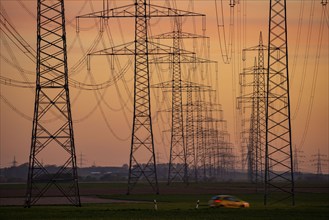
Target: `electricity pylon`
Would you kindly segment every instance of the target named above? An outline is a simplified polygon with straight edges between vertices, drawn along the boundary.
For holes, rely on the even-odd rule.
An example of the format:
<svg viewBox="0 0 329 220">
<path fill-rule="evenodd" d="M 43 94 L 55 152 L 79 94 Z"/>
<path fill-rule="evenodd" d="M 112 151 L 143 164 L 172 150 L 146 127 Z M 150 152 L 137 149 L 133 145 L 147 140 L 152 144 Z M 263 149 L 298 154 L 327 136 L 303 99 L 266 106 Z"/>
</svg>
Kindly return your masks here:
<svg viewBox="0 0 329 220">
<path fill-rule="evenodd" d="M 249 177 L 251 181 L 256 183 L 257 186 L 258 168 L 257 159 L 258 153 L 257 155 L 258 141 L 258 126 L 259 118 L 257 106 L 258 102 L 257 101 L 258 79 L 257 72 L 257 59 L 255 58 L 254 68 L 253 73 L 253 90 L 251 100 L 251 110 L 250 127 L 248 149 L 248 171 Z"/>
<path fill-rule="evenodd" d="M 270 6 L 268 52 L 267 90 L 266 121 L 266 137 L 265 160 L 265 182 L 264 205 L 276 203 L 285 200 L 291 199 L 292 206 L 295 204 L 294 189 L 294 182 L 291 129 L 289 85 L 288 62 L 287 26 L 286 11 L 286 0 L 270 0 Z"/>
<path fill-rule="evenodd" d="M 252 87 L 252 93 L 246 94 L 239 98 L 241 103 L 248 103 L 251 105 L 245 107 L 251 108 L 251 112 L 248 143 L 248 175 L 251 182 L 255 183 L 257 188 L 259 183 L 264 183 L 265 145 L 266 123 L 266 88 L 264 56 L 264 51 L 268 49 L 263 44 L 262 32 L 260 32 L 259 40 L 259 44 L 256 46 L 248 48 L 243 50 L 243 54 L 253 51 L 257 53 L 257 59 L 255 58 L 254 66 L 249 70 L 242 73 L 243 80 L 247 75 L 251 76 L 250 82 L 245 80 L 241 81 L 241 89 L 243 93 L 245 87 Z M 244 54 L 243 57 L 247 57 Z"/>
<path fill-rule="evenodd" d="M 254 156 L 255 149 L 254 142 L 253 142 L 255 134 L 254 133 L 254 122 L 256 122 L 255 117 L 257 113 L 253 111 L 256 110 L 255 103 L 256 102 L 255 95 L 255 84 L 256 86 L 255 78 L 257 81 L 257 67 L 255 63 L 254 66 L 248 68 L 244 67 L 242 73 L 240 73 L 240 88 L 241 96 L 237 98 L 237 107 L 240 111 L 243 116 L 241 123 L 242 130 L 241 133 L 241 140 L 242 148 L 247 150 L 246 155 L 241 156 L 246 157 L 248 176 L 249 181 L 255 182 L 255 154 Z"/>
<path fill-rule="evenodd" d="M 154 150 L 153 132 L 152 127 L 149 76 L 150 78 L 149 61 L 149 55 L 165 55 L 174 53 L 173 48 L 153 43 L 149 41 L 148 31 L 149 25 L 149 19 L 156 17 L 174 17 L 197 16 L 205 17 L 205 15 L 181 10 L 154 5 L 149 3 L 149 0 L 135 0 L 134 4 L 132 4 L 116 8 L 110 9 L 104 7 L 103 11 L 96 12 L 76 17 L 77 21 L 82 18 L 100 18 L 103 25 L 103 19 L 116 18 L 135 18 L 135 41 L 115 47 L 91 53 L 94 55 L 134 55 L 134 110 L 132 134 L 129 168 L 128 183 L 128 195 L 141 178 L 145 178 L 157 195 L 159 192 L 156 168 L 156 160 Z"/>
<path fill-rule="evenodd" d="M 195 123 L 198 123 L 198 119 L 194 116 L 199 106 L 193 98 L 193 94 L 199 95 L 201 88 L 205 89 L 210 90 L 211 87 L 191 82 L 184 82 L 183 91 L 186 92 L 186 100 L 185 109 L 186 117 L 185 115 L 186 123 L 185 127 L 186 141 L 186 151 L 188 171 L 188 179 L 189 181 L 193 178 L 196 183 L 198 180 L 198 165 L 197 163 L 199 155 L 197 153 L 197 143 L 199 142 L 198 138 L 200 138 L 200 134 L 196 134 L 195 127 Z M 202 140 L 199 141 L 202 143 Z M 200 120 L 200 124 L 202 123 Z"/>
<path fill-rule="evenodd" d="M 258 136 L 257 141 L 258 142 L 256 151 L 257 157 L 257 167 L 256 182 L 264 183 L 265 163 L 265 151 L 266 129 L 266 77 L 265 60 L 265 56 L 264 54 L 266 49 L 267 49 L 263 42 L 262 32 L 260 32 L 259 40 L 259 44 L 257 50 L 258 53 L 257 74 L 258 79 L 257 80 L 258 85 L 256 90 L 257 94 L 256 96 L 257 100 L 257 117 L 258 115 L 257 132 Z"/>
<path fill-rule="evenodd" d="M 193 98 L 193 89 L 194 87 L 190 84 L 189 83 L 186 87 L 186 98 L 185 117 L 186 119 L 185 124 L 185 128 L 186 158 L 186 162 L 188 167 L 187 172 L 188 170 L 187 178 L 188 176 L 188 181 L 191 181 L 191 176 L 193 175 L 195 181 L 197 178 L 196 165 L 195 161 L 196 163 L 195 156 L 196 158 L 195 150 L 194 119 Z"/>
<path fill-rule="evenodd" d="M 185 145 L 183 119 L 182 99 L 181 70 L 180 56 L 181 40 L 182 24 L 180 18 L 176 18 L 176 20 L 174 23 L 175 29 L 173 33 L 173 46 L 174 50 L 172 67 L 173 71 L 172 78 L 172 116 L 171 135 L 171 139 L 170 156 L 169 163 L 168 184 L 175 180 L 178 175 L 186 184 L 188 182 L 187 175 L 186 150 Z M 183 172 L 179 171 L 183 169 Z"/>
<path fill-rule="evenodd" d="M 319 177 L 320 176 L 323 174 L 322 167 L 328 163 L 328 161 L 326 159 L 327 155 L 322 154 L 320 153 L 320 149 L 318 149 L 318 153 L 313 155 L 312 154 L 312 158 L 315 158 L 311 160 L 312 166 L 315 166 L 316 168 L 316 173 Z"/>
<path fill-rule="evenodd" d="M 191 52 L 192 56 L 181 54 L 182 40 L 186 39 L 207 38 L 204 36 L 188 33 L 182 31 L 182 24 L 181 18 L 176 18 L 174 24 L 175 28 L 173 32 L 166 33 L 151 37 L 154 39 L 171 39 L 173 42 L 174 53 L 170 57 L 157 59 L 153 62 L 158 63 L 172 63 L 172 81 L 170 82 L 172 95 L 172 114 L 171 137 L 170 154 L 168 174 L 168 185 L 175 181 L 183 181 L 184 183 L 188 183 L 188 173 L 187 152 L 186 146 L 185 144 L 183 116 L 182 89 L 192 83 L 185 82 L 182 86 L 182 77 L 181 64 L 186 63 L 194 65 L 197 63 L 211 63 L 215 61 L 198 58 Z"/>
<path fill-rule="evenodd" d="M 54 196 L 59 194 L 66 197 L 74 206 L 81 206 L 79 193 L 77 169 L 75 149 L 68 82 L 66 39 L 64 7 L 64 0 L 58 0 L 54 1 L 46 0 L 38 0 L 37 15 L 37 48 L 36 89 L 34 113 L 28 175 L 25 207 L 29 207 L 37 203 L 40 198 L 48 196 Z M 53 156 L 58 156 L 57 162 L 62 164 L 56 168 L 51 169 L 43 164 L 42 160 L 46 161 L 47 157 Z"/>
<path fill-rule="evenodd" d="M 206 128 L 202 130 L 206 134 L 205 137 L 204 146 L 206 154 L 205 155 L 205 162 L 206 172 L 204 172 L 204 178 L 211 177 L 222 178 L 229 177 L 225 174 L 234 171 L 235 160 L 234 155 L 232 150 L 233 148 L 230 142 L 230 136 L 227 130 L 227 122 L 223 116 L 223 111 L 220 104 L 214 104 L 210 102 L 203 102 L 202 105 L 207 107 L 204 108 L 205 116 L 201 120 Z M 217 113 L 215 118 L 212 117 L 212 113 Z"/>
<path fill-rule="evenodd" d="M 168 184 L 169 184 L 178 179 L 188 184 L 191 174 L 191 170 L 195 170 L 195 160 L 194 137 L 194 133 L 193 116 L 192 92 L 196 92 L 202 85 L 196 83 L 183 81 L 180 80 L 180 85 L 179 89 L 181 93 L 186 92 L 188 97 L 186 105 L 186 111 L 189 115 L 186 115 L 186 126 L 185 133 L 183 128 L 182 128 L 186 136 L 185 138 L 188 145 L 182 146 L 185 148 L 181 149 L 180 154 L 176 154 L 178 152 L 171 148 L 171 156 L 174 158 L 169 161 L 169 167 L 172 167 L 171 173 L 168 171 Z M 181 63 L 197 63 L 199 62 L 204 63 L 213 62 L 211 61 L 197 58 L 194 56 L 187 58 L 186 55 L 181 55 Z M 167 89 L 172 93 L 174 92 L 173 81 L 169 81 L 167 82 L 163 82 L 152 86 L 152 88 L 156 88 Z M 166 59 L 160 60 L 156 61 L 160 63 L 164 62 L 165 63 L 171 61 Z M 181 103 L 182 107 L 182 114 L 183 112 L 183 103 Z M 171 134 L 173 137 L 173 130 L 171 130 Z M 174 111 L 171 109 L 172 115 Z M 174 163 L 176 164 L 170 164 L 170 163 Z"/>
</svg>

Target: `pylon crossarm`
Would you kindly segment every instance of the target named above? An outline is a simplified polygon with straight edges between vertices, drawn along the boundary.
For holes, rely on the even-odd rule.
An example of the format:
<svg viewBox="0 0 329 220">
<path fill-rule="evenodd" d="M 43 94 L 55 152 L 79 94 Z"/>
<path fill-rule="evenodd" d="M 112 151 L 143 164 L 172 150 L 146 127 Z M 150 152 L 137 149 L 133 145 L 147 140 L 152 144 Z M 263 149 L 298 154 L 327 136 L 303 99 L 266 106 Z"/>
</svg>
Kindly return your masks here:
<svg viewBox="0 0 329 220">
<path fill-rule="evenodd" d="M 182 10 L 171 8 L 156 5 L 148 4 L 147 3 L 147 7 L 149 7 L 149 15 L 152 17 L 175 17 L 190 16 L 194 17 L 198 16 L 205 17 L 205 14 L 197 13 L 189 11 Z"/>
<path fill-rule="evenodd" d="M 88 54 L 89 56 L 96 55 L 146 55 L 144 51 L 142 49 L 141 53 L 135 52 L 135 42 L 131 42 L 109 48 L 104 49 L 97 51 L 92 52 Z M 182 49 L 177 50 L 177 49 L 166 45 L 153 42 L 148 42 L 148 50 L 147 55 L 165 55 L 165 56 L 169 54 L 179 53 L 183 55 L 191 54 L 193 55 L 196 53 Z"/>
<path fill-rule="evenodd" d="M 130 5 L 121 6 L 116 8 L 106 9 L 99 11 L 82 15 L 76 16 L 77 19 L 84 18 L 107 18 L 105 19 L 114 18 L 127 18 L 136 17 L 135 4 L 128 4 Z M 200 16 L 204 18 L 205 14 L 203 14 L 187 11 L 171 8 L 149 4 L 146 3 L 147 12 L 145 16 L 148 17 L 172 17 L 191 16 L 195 17 L 196 16 Z"/>
<path fill-rule="evenodd" d="M 191 56 L 187 54 L 180 54 L 180 63 L 213 63 L 217 63 L 217 61 L 213 61 L 208 59 L 200 58 L 195 56 Z M 173 57 L 172 59 L 172 54 L 167 54 L 167 55 L 159 57 L 155 57 L 148 62 L 152 63 L 172 63 Z M 177 52 L 175 53 L 180 53 L 181 51 Z M 193 52 L 190 53 L 193 54 Z"/>
<path fill-rule="evenodd" d="M 209 37 L 202 35 L 200 35 L 192 33 L 183 32 L 179 32 L 179 39 L 191 39 L 204 38 L 209 39 Z M 166 32 L 168 33 L 163 33 L 158 35 L 152 36 L 151 35 L 150 39 L 173 39 L 175 36 L 175 32 Z"/>
<path fill-rule="evenodd" d="M 85 18 L 118 18 L 131 17 L 135 17 L 135 4 L 131 4 L 111 9 L 105 9 L 101 11 L 94 12 L 82 15 L 76 16 L 76 19 Z"/>
</svg>

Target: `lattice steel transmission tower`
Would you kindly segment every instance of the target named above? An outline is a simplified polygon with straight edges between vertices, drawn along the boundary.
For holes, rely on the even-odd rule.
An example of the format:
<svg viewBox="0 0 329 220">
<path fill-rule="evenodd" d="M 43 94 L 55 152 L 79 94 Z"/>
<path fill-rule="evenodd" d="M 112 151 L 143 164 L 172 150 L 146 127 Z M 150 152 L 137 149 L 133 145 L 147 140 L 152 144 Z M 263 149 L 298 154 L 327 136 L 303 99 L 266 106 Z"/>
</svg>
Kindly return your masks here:
<svg viewBox="0 0 329 220">
<path fill-rule="evenodd" d="M 192 93 L 199 91 L 200 87 L 208 87 L 196 83 L 185 81 L 181 81 L 181 85 L 179 89 L 181 93 L 186 92 L 187 94 L 186 107 L 187 108 L 183 109 L 184 104 L 182 102 L 182 114 L 185 110 L 186 114 L 185 119 L 186 119 L 185 130 L 183 127 L 184 136 L 186 144 L 182 150 L 186 153 L 183 156 L 182 151 L 180 155 L 173 154 L 175 151 L 172 152 L 173 159 L 169 160 L 169 167 L 172 166 L 173 170 L 171 170 L 172 173 L 168 172 L 168 185 L 174 181 L 180 180 L 187 184 L 190 182 L 193 171 L 196 176 L 195 152 L 194 137 L 194 114 L 195 110 L 192 101 Z M 181 57 L 181 63 L 199 63 L 197 62 L 206 63 L 210 63 L 213 61 L 201 59 L 194 56 L 187 56 L 183 54 Z M 174 88 L 173 87 L 174 81 L 169 81 L 167 82 L 163 82 L 152 86 L 152 88 L 156 88 L 167 89 L 173 93 Z M 162 63 L 170 62 L 171 58 L 167 59 L 158 60 L 155 62 Z M 177 164 L 170 164 L 170 163 L 174 163 L 174 158 Z M 164 37 L 162 34 L 156 37 Z M 171 135 L 173 135 L 173 130 L 171 130 Z M 173 111 L 171 108 L 171 112 L 173 115 Z"/>
<path fill-rule="evenodd" d="M 35 104 L 32 133 L 32 137 L 29 161 L 29 166 L 25 206 L 29 207 L 37 203 L 40 198 L 48 196 L 58 196 L 58 193 L 67 198 L 69 202 L 76 206 L 81 206 L 79 193 L 77 169 L 75 149 L 69 92 L 66 41 L 64 6 L 64 0 L 38 0 L 37 7 L 37 50 L 36 87 Z M 53 168 L 44 165 L 42 161 L 52 156 L 53 154 L 57 156 L 56 161 L 60 166 Z"/>
<path fill-rule="evenodd" d="M 263 42 L 262 32 L 260 32 L 259 43 L 257 50 L 258 54 L 258 59 L 257 74 L 258 78 L 257 83 L 258 81 L 257 94 L 257 112 L 258 118 L 257 131 L 258 137 L 257 139 L 258 143 L 256 151 L 257 157 L 257 177 L 256 182 L 264 183 L 265 163 L 265 152 L 266 130 L 266 79 L 265 58 L 265 51 L 267 49 Z"/>
<path fill-rule="evenodd" d="M 150 90 L 148 52 L 148 33 L 147 8 L 146 1 L 136 0 L 135 3 L 135 60 L 135 68 L 134 73 L 135 77 L 134 84 L 134 104 L 133 127 L 130 155 L 128 185 L 128 195 L 132 188 L 137 182 L 141 176 L 145 177 L 153 188 L 156 193 L 159 193 L 156 166 L 156 161 L 154 149 L 154 145 L 152 124 L 151 113 Z M 145 165 L 140 162 L 141 158 L 145 156 L 141 154 L 148 154 Z"/>
<path fill-rule="evenodd" d="M 269 26 L 268 53 L 267 89 L 266 122 L 266 138 L 265 161 L 265 183 L 264 204 L 266 205 L 290 199 L 293 206 L 295 203 L 293 163 L 290 112 L 290 102 L 289 85 L 288 62 L 287 26 L 286 9 L 286 0 L 270 0 Z"/>
<path fill-rule="evenodd" d="M 258 105 L 257 99 L 258 83 L 257 64 L 257 60 L 255 57 L 255 60 L 253 72 L 253 81 L 252 85 L 253 89 L 251 100 L 251 113 L 249 133 L 248 154 L 248 173 L 249 177 L 252 182 L 257 183 L 258 171 L 257 156 L 258 156 L 257 152 L 258 144 L 258 129 L 259 117 L 257 105 Z"/>
<path fill-rule="evenodd" d="M 189 83 L 186 87 L 186 95 L 185 120 L 185 129 L 186 157 L 186 161 L 188 168 L 188 181 L 192 180 L 191 179 L 192 174 L 195 181 L 197 179 L 196 162 L 195 143 L 194 120 L 193 95 L 193 86 Z"/>
<path fill-rule="evenodd" d="M 205 157 L 204 146 L 205 138 L 203 130 L 204 130 L 203 121 L 203 114 L 204 108 L 202 104 L 202 95 L 201 97 L 202 88 L 200 87 L 197 92 L 196 95 L 195 107 L 197 108 L 195 109 L 196 115 L 196 156 L 195 160 L 196 166 L 196 173 L 197 171 L 196 178 L 197 183 L 201 178 L 201 177 L 205 178 Z"/>
<path fill-rule="evenodd" d="M 185 116 L 185 120 L 186 122 L 185 126 L 186 150 L 188 173 L 187 177 L 189 182 L 193 179 L 196 181 L 198 180 L 197 153 L 196 144 L 201 135 L 196 135 L 195 126 L 195 122 L 197 122 L 196 116 L 197 108 L 197 104 L 196 106 L 193 98 L 193 94 L 197 94 L 200 92 L 200 88 L 210 88 L 200 84 L 189 82 L 184 82 L 183 91 L 186 92 Z"/>
<path fill-rule="evenodd" d="M 205 15 L 181 10 L 149 4 L 150 0 L 135 0 L 134 4 L 127 5 L 112 9 L 105 8 L 101 11 L 80 16 L 76 19 L 85 18 L 98 18 L 102 19 L 115 18 L 135 18 L 135 41 L 133 42 L 95 52 L 92 55 L 133 55 L 135 59 L 134 72 L 134 109 L 132 135 L 129 169 L 128 184 L 128 195 L 141 178 L 146 179 L 156 193 L 159 193 L 156 167 L 151 114 L 150 89 L 150 81 L 149 83 L 150 71 L 149 66 L 150 62 L 149 55 L 163 55 L 174 54 L 173 48 L 151 42 L 148 35 L 149 19 L 156 17 L 173 17 L 200 16 L 204 17 Z"/>
<path fill-rule="evenodd" d="M 156 63 L 171 63 L 172 71 L 172 79 L 170 83 L 166 85 L 163 84 L 162 88 L 166 88 L 169 84 L 171 86 L 172 98 L 172 118 L 171 137 L 170 156 L 168 174 L 168 184 L 178 180 L 188 183 L 188 165 L 191 164 L 187 162 L 187 146 L 185 143 L 184 130 L 183 109 L 182 90 L 185 90 L 192 85 L 195 87 L 195 84 L 188 82 L 182 82 L 182 74 L 181 65 L 185 63 L 194 65 L 197 63 L 213 63 L 214 61 L 199 58 L 191 51 L 190 55 L 182 53 L 182 43 L 183 39 L 207 38 L 207 37 L 190 33 L 182 32 L 182 23 L 181 18 L 176 18 L 174 24 L 175 28 L 173 32 L 166 33 L 151 37 L 154 39 L 171 39 L 173 42 L 173 54 L 169 57 L 155 60 Z"/>
<path fill-rule="evenodd" d="M 170 153 L 168 175 L 168 185 L 177 179 L 182 181 L 186 183 L 188 182 L 187 172 L 186 151 L 184 134 L 183 117 L 182 93 L 181 66 L 181 57 L 180 52 L 182 37 L 182 25 L 181 18 L 176 18 L 174 22 L 174 32 L 167 33 L 154 37 L 154 39 L 173 39 L 173 53 L 171 58 L 172 66 L 172 78 L 171 85 L 172 103 L 171 107 L 172 111 L 171 118 L 172 118 L 171 131 L 171 138 Z"/>
<path fill-rule="evenodd" d="M 312 156 L 313 159 L 311 160 L 312 166 L 316 167 L 316 173 L 319 177 L 320 176 L 323 174 L 322 167 L 326 165 L 327 165 L 328 161 L 327 159 L 326 161 L 327 155 L 323 154 L 320 153 L 320 149 L 318 149 L 318 153 L 313 155 Z"/>
<path fill-rule="evenodd" d="M 190 182 L 192 178 L 196 183 L 198 180 L 198 160 L 200 164 L 200 155 L 198 155 L 198 152 L 202 151 L 202 143 L 204 143 L 202 139 L 202 125 L 203 121 L 201 116 L 202 114 L 199 103 L 201 104 L 200 96 L 199 95 L 201 90 L 210 90 L 210 86 L 208 86 L 191 82 L 184 82 L 183 86 L 183 90 L 186 94 L 185 115 L 186 125 L 185 123 L 186 146 L 187 158 L 188 174 L 188 178 Z M 199 110 L 199 115 L 197 119 L 196 114 Z M 200 129 L 196 129 L 197 126 Z M 201 157 L 204 159 L 206 157 Z"/>
<path fill-rule="evenodd" d="M 175 25 L 175 29 L 173 33 L 173 44 L 174 52 L 172 60 L 173 61 L 172 66 L 173 70 L 172 81 L 172 117 L 171 136 L 170 159 L 169 163 L 168 184 L 169 184 L 176 179 L 177 175 L 186 183 L 188 182 L 187 173 L 186 152 L 184 135 L 183 116 L 182 100 L 182 96 L 181 71 L 181 63 L 180 53 L 181 43 L 182 23 L 180 18 L 176 18 Z"/>
<path fill-rule="evenodd" d="M 243 93 L 245 87 L 252 87 L 252 92 L 249 94 L 245 94 L 241 97 L 239 97 L 241 104 L 246 103 L 251 105 L 245 107 L 251 108 L 251 112 L 248 143 L 248 175 L 251 182 L 255 183 L 257 188 L 259 183 L 263 183 L 264 181 L 265 148 L 266 124 L 266 75 L 265 64 L 264 51 L 268 49 L 263 44 L 262 32 L 260 32 L 259 39 L 259 44 L 256 46 L 248 48 L 243 50 L 243 53 L 252 51 L 257 53 L 257 58 L 255 58 L 254 65 L 251 69 L 242 73 L 242 79 L 246 78 L 247 76 L 251 76 L 249 80 L 242 80 L 241 85 L 241 89 Z M 243 57 L 247 57 L 244 54 Z"/>
</svg>

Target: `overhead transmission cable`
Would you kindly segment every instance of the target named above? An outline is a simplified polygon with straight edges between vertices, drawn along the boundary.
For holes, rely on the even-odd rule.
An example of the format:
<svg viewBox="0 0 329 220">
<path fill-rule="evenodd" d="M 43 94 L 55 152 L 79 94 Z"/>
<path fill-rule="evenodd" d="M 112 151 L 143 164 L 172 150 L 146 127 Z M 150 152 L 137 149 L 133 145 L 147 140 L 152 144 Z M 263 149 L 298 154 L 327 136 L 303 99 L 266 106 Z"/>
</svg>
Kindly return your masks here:
<svg viewBox="0 0 329 220">
<path fill-rule="evenodd" d="M 322 5 L 322 10 L 320 22 L 320 26 L 318 38 L 317 43 L 317 47 L 315 57 L 315 64 L 313 74 L 314 72 L 313 77 L 311 89 L 310 99 L 308 103 L 308 109 L 306 119 L 306 124 L 304 127 L 304 129 L 301 141 L 299 145 L 298 145 L 300 150 L 301 149 L 305 143 L 307 137 L 308 129 L 309 131 L 310 120 L 312 115 L 312 111 L 314 102 L 317 80 L 319 69 L 319 62 L 321 55 L 322 44 L 324 28 L 325 26 L 326 5 Z"/>
<path fill-rule="evenodd" d="M 223 62 L 228 65 L 231 61 L 232 57 L 232 47 L 234 35 L 233 36 L 234 28 L 234 12 L 235 0 L 230 0 L 230 14 L 229 31 L 228 42 L 227 42 L 225 26 L 225 19 L 224 11 L 223 0 L 219 0 L 221 2 L 219 4 L 217 0 L 215 0 L 216 21 L 217 23 L 217 34 L 218 32 L 220 51 L 222 56 Z M 218 9 L 218 3 L 220 6 L 220 9 Z"/>
<path fill-rule="evenodd" d="M 303 21 L 304 15 L 304 11 L 305 1 L 301 1 L 301 5 L 300 6 L 298 22 L 297 29 L 297 35 L 296 33 L 297 38 L 295 41 L 296 45 L 293 58 L 292 68 L 290 82 L 290 86 L 293 87 L 294 80 L 296 69 L 298 59 L 300 44 L 302 33 L 301 35 Z"/>
<path fill-rule="evenodd" d="M 32 121 L 32 117 L 29 116 L 23 112 L 19 110 L 12 104 L 11 104 L 9 100 L 7 99 L 1 94 L 1 98 L 7 105 L 11 109 L 16 113 L 22 117 L 23 118 L 29 121 Z"/>
<path fill-rule="evenodd" d="M 121 141 L 126 141 L 130 138 L 130 134 L 126 137 L 121 137 L 112 129 L 111 124 L 110 124 L 100 103 L 99 105 L 99 109 L 106 125 L 109 130 L 115 138 Z M 96 100 L 101 101 L 109 108 L 113 111 L 114 110 L 104 99 L 105 90 L 102 95 L 99 91 L 94 91 L 94 95 L 96 98 Z M 124 110 L 124 117 L 129 127 L 130 126 L 131 126 Z M 108 56 L 106 56 L 108 64 L 111 68 L 111 63 Z M 104 39 L 102 37 L 102 43 L 104 48 L 106 47 Z M 95 80 L 91 74 L 90 77 L 92 81 L 92 83 L 95 83 Z M 94 12 L 94 8 L 92 6 L 91 8 L 92 12 Z M 111 39 L 111 35 L 109 34 L 108 33 L 108 38 Z M 133 62 L 129 62 L 129 59 L 128 61 L 128 65 L 129 63 L 131 64 Z M 121 92 L 117 90 L 118 94 Z M 129 96 L 128 95 L 128 99 L 127 102 L 129 100 Z M 106 27 L 108 26 L 106 25 L 105 25 Z M 114 83 L 115 85 L 117 84 L 115 83 Z M 118 87 L 115 88 L 118 89 Z M 121 106 L 121 108 L 120 111 L 122 108 Z"/>
<path fill-rule="evenodd" d="M 308 29 L 306 43 L 306 50 L 304 54 L 304 60 L 302 70 L 301 79 L 301 83 L 299 87 L 299 90 L 297 102 L 295 110 L 293 112 L 292 116 L 292 120 L 294 120 L 297 116 L 298 112 L 299 112 L 302 99 L 305 85 L 306 71 L 308 66 L 310 50 L 312 34 L 313 34 L 313 25 L 315 6 L 315 0 L 312 0 L 311 5 L 310 15 Z"/>
</svg>

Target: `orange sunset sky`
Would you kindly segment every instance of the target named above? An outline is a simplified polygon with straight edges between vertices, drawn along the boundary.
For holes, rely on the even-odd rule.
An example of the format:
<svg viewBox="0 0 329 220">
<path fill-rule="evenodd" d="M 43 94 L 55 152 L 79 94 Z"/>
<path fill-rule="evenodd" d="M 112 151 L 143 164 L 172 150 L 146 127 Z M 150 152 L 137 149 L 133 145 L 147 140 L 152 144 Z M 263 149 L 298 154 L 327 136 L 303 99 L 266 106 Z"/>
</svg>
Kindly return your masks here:
<svg viewBox="0 0 329 220">
<path fill-rule="evenodd" d="M 119 57 L 113 62 L 109 57 L 93 56 L 90 61 L 90 71 L 83 57 L 97 40 L 98 43 L 94 51 L 129 42 L 134 40 L 134 18 L 109 19 L 107 29 L 100 36 L 98 19 L 80 19 L 80 32 L 76 31 L 76 16 L 101 10 L 104 3 L 100 0 L 66 0 L 65 6 L 68 57 L 69 73 L 70 79 L 89 84 L 99 84 L 108 80 L 113 80 L 113 75 L 119 77 L 110 87 L 98 90 L 83 90 L 71 87 L 70 91 L 75 142 L 78 165 L 82 153 L 84 166 L 96 165 L 105 166 L 119 166 L 129 162 L 133 104 L 133 68 L 132 57 Z M 329 30 L 328 5 L 323 6 L 320 0 L 287 0 L 289 67 L 293 146 L 302 152 L 303 157 L 299 166 L 302 171 L 316 172 L 316 168 L 311 161 L 318 152 L 325 155 L 324 159 L 328 160 L 329 151 L 328 138 L 328 116 Z M 267 45 L 268 30 L 269 0 L 240 0 L 231 11 L 228 0 L 177 0 L 176 4 L 178 9 L 206 14 L 206 34 L 209 38 L 209 42 L 201 39 L 195 40 L 184 40 L 184 48 L 191 51 L 195 50 L 200 57 L 208 58 L 218 62 L 218 72 L 215 65 L 211 65 L 207 68 L 201 64 L 195 74 L 189 73 L 189 66 L 183 65 L 183 80 L 189 80 L 211 86 L 216 91 L 213 95 L 222 106 L 233 146 L 235 155 L 241 160 L 240 126 L 241 122 L 239 112 L 236 108 L 236 98 L 239 94 L 239 74 L 244 66 L 248 67 L 252 66 L 256 54 L 248 51 L 245 65 L 241 60 L 242 49 L 258 45 L 259 34 L 262 30 L 264 44 Z M 15 156 L 19 164 L 28 162 L 34 105 L 34 88 L 19 88 L 1 83 L 0 119 L 1 123 L 0 144 L 0 167 L 10 167 Z M 169 162 L 170 133 L 164 131 L 169 130 L 171 121 L 169 112 L 163 111 L 170 108 L 170 94 L 157 89 L 151 89 L 151 104 L 155 149 L 159 163 Z M 36 0 L 1 0 L 1 13 L 5 14 L 10 22 L 29 45 L 36 50 Z M 28 59 L 1 31 L 1 57 L 0 73 L 2 77 L 20 81 L 35 82 L 35 63 Z M 172 31 L 171 18 L 152 18 L 150 22 L 149 36 Z M 151 65 L 151 85 L 170 80 L 169 67 L 163 64 L 157 67 Z M 202 35 L 202 18 L 183 18 L 183 31 Z M 234 18 L 232 48 L 231 61 L 228 65 L 223 62 L 220 46 L 229 45 L 230 18 Z M 133 3 L 131 0 L 108 0 L 111 8 Z M 45 155 L 43 162 L 47 164 L 56 164 L 58 155 Z M 152 4 L 174 7 L 174 1 L 150 0 Z M 225 27 L 219 31 L 221 35 L 225 32 L 226 42 L 220 40 L 218 33 L 218 22 Z M 323 173 L 328 173 L 329 164 L 327 161 L 322 168 Z M 164 40 L 160 43 L 170 45 L 170 41 Z M 83 61 L 78 69 L 75 68 L 81 59 Z M 124 72 L 119 67 L 127 67 Z M 114 68 L 109 67 L 114 62 Z M 240 168 L 239 162 L 236 168 Z"/>
</svg>

